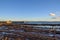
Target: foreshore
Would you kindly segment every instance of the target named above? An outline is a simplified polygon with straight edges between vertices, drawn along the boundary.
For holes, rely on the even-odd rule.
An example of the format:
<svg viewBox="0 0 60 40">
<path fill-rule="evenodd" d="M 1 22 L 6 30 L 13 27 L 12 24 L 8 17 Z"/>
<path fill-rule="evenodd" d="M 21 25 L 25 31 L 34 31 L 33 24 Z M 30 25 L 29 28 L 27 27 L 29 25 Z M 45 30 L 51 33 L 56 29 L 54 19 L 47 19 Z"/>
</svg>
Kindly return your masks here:
<svg viewBox="0 0 60 40">
<path fill-rule="evenodd" d="M 42 25 L 45 26 L 47 25 L 48 26 L 48 24 L 28 24 L 26 23 L 27 24 L 20 22 L 18 23 L 14 22 L 16 23 L 11 23 L 7 22 L 9 23 L 3 22 L 5 23 L 1 22 L 3 23 L 0 25 L 0 36 L 1 38 L 0 39 L 3 40 L 59 40 L 60 38 L 60 31 L 56 31 L 56 30 L 52 28 L 51 29 L 47 29 L 45 28 L 44 30 L 44 27 L 41 29 L 41 28 L 42 26 Z M 49 26 L 60 26 L 60 23 L 59 25 L 51 24 Z M 41 26 L 41 27 L 37 27 L 40 26 Z M 36 29 L 39 28 L 40 28 L 40 29 Z"/>
</svg>

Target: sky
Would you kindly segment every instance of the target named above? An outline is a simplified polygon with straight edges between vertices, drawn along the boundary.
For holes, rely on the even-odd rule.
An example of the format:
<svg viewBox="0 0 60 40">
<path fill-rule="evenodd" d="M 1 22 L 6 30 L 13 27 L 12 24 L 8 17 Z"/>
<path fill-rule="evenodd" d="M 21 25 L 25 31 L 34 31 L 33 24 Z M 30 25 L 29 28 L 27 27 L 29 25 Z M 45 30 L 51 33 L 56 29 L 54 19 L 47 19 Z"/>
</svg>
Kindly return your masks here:
<svg viewBox="0 0 60 40">
<path fill-rule="evenodd" d="M 60 17 L 60 0 L 0 0 L 0 20 L 15 20 L 13 21 L 17 20 L 21 21 L 19 20 L 26 20 L 24 21 L 28 20 L 33 21 L 31 20 L 36 21 L 36 20 L 40 21 L 44 20 L 44 21 L 48 20 L 52 20 L 52 17 L 48 15 L 51 13 L 55 13 L 56 15 L 56 19 L 58 16 L 58 19 L 55 20 L 60 20 L 59 17 Z"/>
</svg>

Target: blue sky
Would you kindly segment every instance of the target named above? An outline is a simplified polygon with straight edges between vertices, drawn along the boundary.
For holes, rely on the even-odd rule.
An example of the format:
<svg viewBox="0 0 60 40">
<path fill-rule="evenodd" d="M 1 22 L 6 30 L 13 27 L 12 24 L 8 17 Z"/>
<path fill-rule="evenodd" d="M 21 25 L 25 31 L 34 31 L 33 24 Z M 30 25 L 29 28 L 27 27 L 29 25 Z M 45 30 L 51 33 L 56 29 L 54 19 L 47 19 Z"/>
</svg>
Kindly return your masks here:
<svg viewBox="0 0 60 40">
<path fill-rule="evenodd" d="M 46 17 L 49 21 L 50 20 L 49 17 L 50 19 L 49 13 L 53 12 L 54 13 L 58 16 L 60 16 L 60 0 L 0 0 L 0 19 L 3 20 L 9 20 L 7 19 L 14 20 L 32 20 L 30 19 L 35 20 L 37 19 L 38 20 L 42 19 L 43 21 Z"/>
</svg>

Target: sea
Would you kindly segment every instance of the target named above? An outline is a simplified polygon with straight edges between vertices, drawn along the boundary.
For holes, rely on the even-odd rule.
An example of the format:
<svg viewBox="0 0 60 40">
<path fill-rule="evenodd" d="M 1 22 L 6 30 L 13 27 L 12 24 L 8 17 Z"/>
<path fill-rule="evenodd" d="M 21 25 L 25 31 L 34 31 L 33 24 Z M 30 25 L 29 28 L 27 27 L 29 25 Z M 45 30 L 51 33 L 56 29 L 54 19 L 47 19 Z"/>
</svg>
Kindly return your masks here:
<svg viewBox="0 0 60 40">
<path fill-rule="evenodd" d="M 16 24 L 60 24 L 60 21 L 14 21 L 11 23 Z M 39 29 L 49 29 L 53 28 L 57 31 L 60 31 L 60 26 L 33 26 L 34 28 Z M 3 27 L 0 27 L 0 30 L 7 29 L 9 29 L 5 26 L 1 26 Z"/>
<path fill-rule="evenodd" d="M 14 21 L 11 23 L 16 24 L 60 24 L 60 21 L 23 21 L 19 22 L 18 20 L 18 22 Z M 52 28 L 53 27 L 56 31 L 60 31 L 60 26 L 33 26 L 34 28 L 39 29 L 47 30 Z M 14 32 L 12 31 L 19 32 L 24 32 L 24 30 L 18 30 L 12 29 L 7 31 L 11 31 Z M 0 30 L 5 30 L 9 28 L 6 26 L 2 26 L 1 28 L 0 26 Z M 7 32 L 0 32 L 0 37 L 2 34 L 2 38 L 5 34 L 10 34 Z M 54 34 L 53 34 L 45 34 L 43 35 L 54 36 Z M 56 37 L 57 35 L 60 39 L 60 34 L 56 34 Z M 34 33 L 36 32 L 32 32 L 30 33 Z M 9 33 L 12 34 L 14 33 Z M 37 32 L 37 34 L 38 34 L 38 33 Z"/>
</svg>

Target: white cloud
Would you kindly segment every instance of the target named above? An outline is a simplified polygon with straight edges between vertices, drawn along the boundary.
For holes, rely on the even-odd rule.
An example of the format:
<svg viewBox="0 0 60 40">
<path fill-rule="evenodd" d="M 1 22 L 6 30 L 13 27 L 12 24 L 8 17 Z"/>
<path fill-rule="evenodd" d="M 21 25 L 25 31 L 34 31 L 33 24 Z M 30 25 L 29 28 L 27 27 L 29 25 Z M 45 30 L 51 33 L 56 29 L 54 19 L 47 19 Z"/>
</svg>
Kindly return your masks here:
<svg viewBox="0 0 60 40">
<path fill-rule="evenodd" d="M 55 14 L 54 13 L 50 13 L 50 16 L 55 16 Z"/>
</svg>

